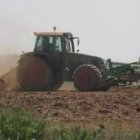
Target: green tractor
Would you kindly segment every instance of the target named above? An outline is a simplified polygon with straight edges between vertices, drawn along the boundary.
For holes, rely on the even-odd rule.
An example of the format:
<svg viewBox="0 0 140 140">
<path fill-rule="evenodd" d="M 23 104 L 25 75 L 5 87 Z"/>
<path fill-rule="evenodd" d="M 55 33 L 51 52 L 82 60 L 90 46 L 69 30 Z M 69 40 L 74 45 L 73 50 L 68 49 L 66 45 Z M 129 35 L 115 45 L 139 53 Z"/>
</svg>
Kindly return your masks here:
<svg viewBox="0 0 140 140">
<path fill-rule="evenodd" d="M 112 69 L 111 65 L 111 61 L 105 61 L 101 58 L 96 56 L 91 56 L 78 53 L 75 49 L 74 42 L 75 39 L 79 45 L 79 37 L 73 37 L 72 33 L 66 32 L 41 32 L 39 33 L 34 33 L 36 37 L 36 42 L 35 47 L 33 52 L 26 53 L 21 56 L 17 70 L 17 78 L 23 90 L 28 91 L 36 91 L 57 90 L 61 86 L 64 81 L 73 81 L 76 88 L 80 91 L 95 91 L 108 90 L 112 85 L 114 78 L 114 72 L 110 69 Z"/>
</svg>

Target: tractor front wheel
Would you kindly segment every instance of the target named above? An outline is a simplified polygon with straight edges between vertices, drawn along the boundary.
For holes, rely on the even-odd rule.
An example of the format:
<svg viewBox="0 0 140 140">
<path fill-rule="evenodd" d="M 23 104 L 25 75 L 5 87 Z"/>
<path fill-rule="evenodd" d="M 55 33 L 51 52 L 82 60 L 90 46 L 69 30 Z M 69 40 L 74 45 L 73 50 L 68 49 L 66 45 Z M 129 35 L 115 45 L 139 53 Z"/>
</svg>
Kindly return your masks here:
<svg viewBox="0 0 140 140">
<path fill-rule="evenodd" d="M 82 65 L 77 68 L 74 73 L 74 84 L 76 88 L 80 91 L 97 91 L 99 89 L 100 85 L 101 78 L 101 74 L 97 67 L 93 65 L 88 65 L 84 64 L 86 65 Z"/>
</svg>

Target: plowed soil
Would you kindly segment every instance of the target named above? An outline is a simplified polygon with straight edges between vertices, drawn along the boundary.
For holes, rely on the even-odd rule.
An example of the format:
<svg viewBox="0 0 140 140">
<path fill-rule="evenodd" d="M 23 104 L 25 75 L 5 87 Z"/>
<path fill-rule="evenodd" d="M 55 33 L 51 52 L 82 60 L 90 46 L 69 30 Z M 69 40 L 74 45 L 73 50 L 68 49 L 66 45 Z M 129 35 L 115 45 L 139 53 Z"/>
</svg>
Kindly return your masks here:
<svg viewBox="0 0 140 140">
<path fill-rule="evenodd" d="M 128 126 L 132 126 L 140 128 L 140 89 L 122 89 L 116 90 L 118 89 L 113 89 L 112 91 L 104 92 L 83 92 L 83 93 L 75 91 L 69 91 L 47 92 L 0 92 L 0 108 L 5 108 L 13 106 L 14 107 L 20 107 L 30 111 L 41 117 L 47 116 L 49 120 L 55 123 L 82 123 L 92 125 L 92 124 L 101 123 L 107 123 L 105 122 L 111 123 L 114 121 L 119 122 L 123 122 L 123 125 Z"/>
</svg>

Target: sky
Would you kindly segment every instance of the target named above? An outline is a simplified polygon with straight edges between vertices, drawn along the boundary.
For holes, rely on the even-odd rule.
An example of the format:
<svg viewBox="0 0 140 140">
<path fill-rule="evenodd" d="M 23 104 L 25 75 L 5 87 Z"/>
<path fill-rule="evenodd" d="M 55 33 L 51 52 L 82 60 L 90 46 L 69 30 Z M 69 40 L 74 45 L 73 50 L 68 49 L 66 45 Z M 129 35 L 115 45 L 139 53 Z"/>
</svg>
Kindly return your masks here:
<svg viewBox="0 0 140 140">
<path fill-rule="evenodd" d="M 80 46 L 75 46 L 81 51 L 79 52 L 91 55 L 99 56 L 105 59 L 110 58 L 114 61 L 125 62 L 130 62 L 137 61 L 140 55 L 140 0 L 0 0 L 0 55 L 5 54 L 19 54 L 23 51 L 28 52 L 33 50 L 35 42 L 35 37 L 33 33 L 43 31 L 52 31 L 54 25 L 57 27 L 57 31 L 67 31 L 72 32 L 74 36 L 80 37 Z"/>
</svg>

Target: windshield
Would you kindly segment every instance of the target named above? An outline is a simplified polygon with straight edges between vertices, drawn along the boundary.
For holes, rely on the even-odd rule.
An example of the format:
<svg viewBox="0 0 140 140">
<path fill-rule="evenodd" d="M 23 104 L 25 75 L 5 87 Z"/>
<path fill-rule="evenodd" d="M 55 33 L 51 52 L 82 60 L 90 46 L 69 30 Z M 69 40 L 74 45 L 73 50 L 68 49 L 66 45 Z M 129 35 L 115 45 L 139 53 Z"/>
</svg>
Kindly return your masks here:
<svg viewBox="0 0 140 140">
<path fill-rule="evenodd" d="M 61 37 L 55 36 L 38 36 L 36 40 L 35 51 L 45 52 L 46 51 L 50 51 L 50 50 L 62 52 L 62 46 Z"/>
</svg>

